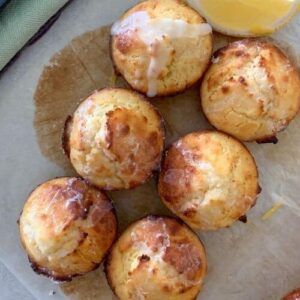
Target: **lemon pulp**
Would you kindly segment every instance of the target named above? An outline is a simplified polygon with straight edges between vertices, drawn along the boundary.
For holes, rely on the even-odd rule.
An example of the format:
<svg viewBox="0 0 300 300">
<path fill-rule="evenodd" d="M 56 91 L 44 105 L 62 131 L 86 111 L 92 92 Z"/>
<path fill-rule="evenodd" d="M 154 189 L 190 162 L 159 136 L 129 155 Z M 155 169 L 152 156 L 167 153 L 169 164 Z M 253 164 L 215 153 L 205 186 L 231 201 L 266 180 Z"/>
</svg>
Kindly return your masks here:
<svg viewBox="0 0 300 300">
<path fill-rule="evenodd" d="M 195 8 L 200 10 L 200 11 L 217 30 L 229 33 L 239 33 L 237 34 L 249 33 L 249 35 L 261 35 L 273 32 L 279 27 L 288 21 L 292 15 L 296 12 L 299 7 L 299 0 L 187 0 Z"/>
</svg>

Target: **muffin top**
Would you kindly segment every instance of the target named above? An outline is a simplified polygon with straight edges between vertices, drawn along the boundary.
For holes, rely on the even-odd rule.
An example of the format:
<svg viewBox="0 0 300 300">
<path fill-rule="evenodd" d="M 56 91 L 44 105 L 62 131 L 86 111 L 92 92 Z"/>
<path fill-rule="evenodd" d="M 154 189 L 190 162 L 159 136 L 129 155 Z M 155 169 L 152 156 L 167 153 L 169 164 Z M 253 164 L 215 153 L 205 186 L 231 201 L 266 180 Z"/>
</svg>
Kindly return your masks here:
<svg viewBox="0 0 300 300">
<path fill-rule="evenodd" d="M 258 174 L 255 162 L 253 158 L 246 148 L 239 142 L 231 137 L 219 132 L 198 132 L 192 133 L 184 137 L 172 145 L 167 152 L 164 160 L 162 164 L 158 187 L 160 196 L 165 204 L 169 208 L 189 225 L 198 229 L 211 230 L 229 226 L 244 215 L 255 203 L 259 191 L 258 178 Z"/>
<path fill-rule="evenodd" d="M 95 269 L 99 265 L 107 251 L 115 240 L 117 228 L 117 223 L 115 213 L 112 205 L 108 198 L 100 191 L 88 185 L 84 180 L 77 178 L 59 178 L 44 183 L 36 188 L 29 196 L 22 212 L 19 223 L 21 240 L 32 264 L 33 269 L 38 273 L 48 276 L 59 281 L 69 280 L 73 277 Z"/>
<path fill-rule="evenodd" d="M 111 287 L 115 293 L 121 300 L 138 299 L 175 299 L 173 300 L 195 299 L 200 290 L 207 267 L 205 252 L 203 247 L 197 236 L 187 226 L 173 218 L 167 217 L 149 216 L 136 222 L 129 227 L 125 231 L 113 247 L 107 261 L 106 270 L 108 280 Z"/>
<path fill-rule="evenodd" d="M 95 92 L 79 105 L 68 125 L 65 132 L 67 142 L 65 146 L 66 150 L 69 154 L 71 162 L 78 173 L 90 182 L 98 187 L 108 190 L 115 190 L 132 188 L 145 182 L 146 180 L 159 166 L 164 145 L 164 131 L 162 118 L 154 107 L 140 95 L 132 91 L 113 88 L 115 89 L 106 89 Z"/>
<path fill-rule="evenodd" d="M 278 48 L 271 43 L 253 39 L 249 39 L 235 42 L 218 51 L 214 56 L 212 65 L 207 72 L 202 83 L 201 94 L 203 111 L 212 125 L 218 129 L 234 136 L 243 141 L 276 142 L 276 134 L 286 128 L 290 121 L 297 115 L 300 105 L 300 81 L 298 73 L 289 60 Z"/>
<path fill-rule="evenodd" d="M 184 90 L 199 80 L 206 69 L 210 60 L 212 52 L 212 29 L 198 13 L 188 6 L 183 1 L 175 0 L 148 0 L 137 5 L 125 13 L 112 27 L 112 57 L 117 69 L 124 77 L 133 88 L 151 97 L 156 96 L 164 96 L 178 93 Z"/>
</svg>

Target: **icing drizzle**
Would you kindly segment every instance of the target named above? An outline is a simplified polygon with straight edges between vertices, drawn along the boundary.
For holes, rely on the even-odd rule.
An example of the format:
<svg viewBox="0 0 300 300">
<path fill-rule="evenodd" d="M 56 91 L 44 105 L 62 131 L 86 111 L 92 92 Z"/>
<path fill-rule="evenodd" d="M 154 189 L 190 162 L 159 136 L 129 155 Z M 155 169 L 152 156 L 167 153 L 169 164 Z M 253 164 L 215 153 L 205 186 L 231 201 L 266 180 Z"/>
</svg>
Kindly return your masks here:
<svg viewBox="0 0 300 300">
<path fill-rule="evenodd" d="M 147 45 L 150 56 L 151 57 L 147 72 L 148 88 L 147 94 L 150 98 L 156 96 L 157 92 L 157 81 L 159 76 L 168 64 L 171 57 L 172 50 L 165 46 L 164 40 L 168 38 L 172 39 L 187 38 L 196 38 L 200 36 L 208 35 L 213 31 L 210 25 L 206 23 L 200 24 L 189 24 L 182 20 L 175 20 L 167 18 L 157 19 L 153 19 L 149 17 L 148 13 L 144 11 L 140 11 L 133 14 L 122 20 L 116 22 L 112 27 L 111 34 L 113 35 L 117 35 L 125 33 L 129 31 L 136 32 L 141 40 Z"/>
</svg>

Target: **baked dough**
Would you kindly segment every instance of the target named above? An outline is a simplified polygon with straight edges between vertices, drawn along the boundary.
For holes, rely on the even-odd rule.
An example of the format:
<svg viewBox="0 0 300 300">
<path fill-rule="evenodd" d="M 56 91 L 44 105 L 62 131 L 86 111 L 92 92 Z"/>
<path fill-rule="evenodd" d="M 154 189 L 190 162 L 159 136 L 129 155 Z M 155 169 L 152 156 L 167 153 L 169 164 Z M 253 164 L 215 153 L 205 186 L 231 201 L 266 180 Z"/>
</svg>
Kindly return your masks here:
<svg viewBox="0 0 300 300">
<path fill-rule="evenodd" d="M 159 166 L 163 150 L 165 133 L 162 119 L 158 111 L 142 96 L 133 91 L 122 89 L 112 88 L 95 92 L 79 105 L 72 118 L 68 120 L 65 132 L 65 149 L 70 158 L 71 162 L 78 174 L 100 189 L 111 190 L 129 189 L 137 186 L 145 182 Z"/>
<path fill-rule="evenodd" d="M 125 13 L 120 20 L 116 22 L 112 28 L 112 40 L 111 45 L 113 61 L 118 72 L 121 73 L 132 88 L 146 94 L 150 97 L 157 96 L 164 96 L 178 93 L 183 91 L 195 83 L 201 78 L 209 63 L 212 53 L 212 31 L 211 27 L 198 13 L 188 6 L 183 1 L 173 0 L 149 0 L 138 4 Z"/>
<path fill-rule="evenodd" d="M 19 222 L 20 235 L 22 243 L 28 255 L 33 268 L 37 273 L 45 275 L 57 281 L 66 281 L 70 280 L 75 276 L 84 274 L 97 268 L 114 241 L 116 237 L 117 229 L 117 222 L 114 209 L 110 201 L 104 193 L 88 185 L 84 180 L 77 178 L 57 178 L 44 183 L 39 186 L 31 193 L 26 202 L 22 213 Z"/>
<path fill-rule="evenodd" d="M 162 300 L 166 299 L 179 300 L 192 300 L 196 298 L 201 288 L 207 267 L 205 252 L 200 240 L 187 226 L 173 218 L 167 217 L 149 216 L 136 222 L 127 228 L 113 247 L 106 264 L 106 272 L 109 283 L 112 289 L 120 300 L 132 300 L 141 299 Z"/>
<path fill-rule="evenodd" d="M 243 141 L 277 142 L 276 134 L 285 129 L 298 113 L 300 106 L 300 79 L 295 67 L 279 48 L 269 42 L 253 39 L 247 39 L 232 43 L 218 51 L 214 56 L 213 61 L 204 78 L 201 89 L 201 95 L 203 111 L 211 124 L 219 130 L 226 132 Z"/>
<path fill-rule="evenodd" d="M 248 150 L 238 141 L 231 137 L 219 132 L 207 131 L 203 132 L 194 132 L 182 138 L 173 144 L 168 150 L 162 164 L 158 187 L 160 197 L 168 208 L 193 228 L 207 230 L 212 230 L 229 226 L 237 220 L 245 215 L 250 208 L 256 203 L 257 196 L 260 191 L 258 180 L 258 174 L 255 162 Z"/>
</svg>

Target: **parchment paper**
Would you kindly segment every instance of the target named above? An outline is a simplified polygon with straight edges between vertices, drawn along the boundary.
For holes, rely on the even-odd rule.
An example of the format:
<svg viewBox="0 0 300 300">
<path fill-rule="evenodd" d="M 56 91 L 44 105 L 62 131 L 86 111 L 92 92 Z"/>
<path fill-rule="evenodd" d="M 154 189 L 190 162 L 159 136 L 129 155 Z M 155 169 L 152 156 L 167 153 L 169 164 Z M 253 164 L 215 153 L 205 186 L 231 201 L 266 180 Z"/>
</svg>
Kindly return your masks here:
<svg viewBox="0 0 300 300">
<path fill-rule="evenodd" d="M 47 279 L 34 275 L 19 244 L 16 221 L 27 195 L 38 183 L 56 176 L 72 174 L 72 170 L 60 152 L 58 139 L 65 116 L 71 113 L 82 98 L 95 89 L 110 85 L 124 86 L 124 81 L 114 77 L 112 68 L 107 57 L 107 29 L 98 29 L 103 25 L 111 23 L 127 8 L 137 1 L 121 0 L 107 1 L 91 0 L 82 1 L 76 0 L 65 12 L 60 20 L 43 39 L 34 46 L 25 51 L 21 58 L 0 80 L 0 170 L 0 226 L 1 241 L 0 246 L 0 258 L 8 267 L 38 299 L 114 299 L 108 287 L 101 269 L 59 287 L 51 284 Z M 285 132 L 279 135 L 279 145 L 265 145 L 247 144 L 257 160 L 260 173 L 260 180 L 263 190 L 257 204 L 248 216 L 248 224 L 236 223 L 233 227 L 214 232 L 198 232 L 207 250 L 209 270 L 204 287 L 199 299 L 213 300 L 218 299 L 255 299 L 259 300 L 278 299 L 289 290 L 300 286 L 300 236 L 298 229 L 300 225 L 300 171 L 300 118 L 298 117 Z M 174 141 L 180 136 L 194 130 L 209 128 L 200 110 L 199 84 L 183 94 L 172 98 L 154 99 L 153 103 L 158 107 L 166 120 L 167 134 L 167 143 Z M 168 213 L 158 199 L 154 179 L 134 191 L 111 193 L 121 222 L 120 231 L 131 221 L 148 213 Z M 300 15 L 287 28 L 273 36 L 292 58 L 300 67 Z M 277 202 L 285 203 L 283 207 L 270 219 L 263 221 L 261 216 Z M 216 35 L 216 47 L 223 45 L 228 40 Z M 42 78 L 34 102 L 33 97 L 41 74 Z M 74 36 L 84 35 L 68 44 Z M 41 109 L 47 104 L 48 110 Z M 38 141 L 42 146 L 42 152 L 39 148 Z"/>
</svg>

